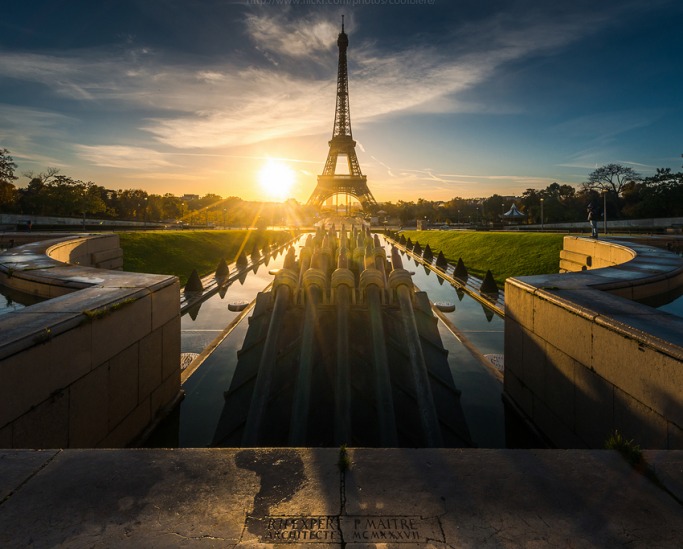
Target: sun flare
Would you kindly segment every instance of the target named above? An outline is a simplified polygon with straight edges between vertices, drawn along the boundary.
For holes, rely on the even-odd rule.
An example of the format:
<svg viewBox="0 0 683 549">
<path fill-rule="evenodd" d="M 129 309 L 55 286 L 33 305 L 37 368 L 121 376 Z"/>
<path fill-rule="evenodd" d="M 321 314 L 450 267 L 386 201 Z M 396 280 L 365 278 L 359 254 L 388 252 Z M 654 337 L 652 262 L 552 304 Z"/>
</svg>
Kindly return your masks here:
<svg viewBox="0 0 683 549">
<path fill-rule="evenodd" d="M 295 175 L 294 171 L 285 163 L 279 160 L 269 159 L 259 172 L 258 178 L 261 188 L 269 198 L 277 200 L 284 200 L 289 197 L 290 191 L 294 183 Z"/>
</svg>

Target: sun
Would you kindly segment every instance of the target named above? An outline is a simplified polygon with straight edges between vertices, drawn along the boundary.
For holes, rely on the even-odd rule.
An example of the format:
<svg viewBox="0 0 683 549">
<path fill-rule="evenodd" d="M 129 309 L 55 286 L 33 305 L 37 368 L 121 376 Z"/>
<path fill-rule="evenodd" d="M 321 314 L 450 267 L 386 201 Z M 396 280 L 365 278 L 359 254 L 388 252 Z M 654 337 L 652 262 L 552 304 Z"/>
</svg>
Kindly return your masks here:
<svg viewBox="0 0 683 549">
<path fill-rule="evenodd" d="M 279 160 L 269 159 L 259 172 L 258 178 L 261 188 L 270 198 L 278 200 L 284 200 L 289 197 L 289 193 L 295 180 L 295 173 L 287 164 Z"/>
</svg>

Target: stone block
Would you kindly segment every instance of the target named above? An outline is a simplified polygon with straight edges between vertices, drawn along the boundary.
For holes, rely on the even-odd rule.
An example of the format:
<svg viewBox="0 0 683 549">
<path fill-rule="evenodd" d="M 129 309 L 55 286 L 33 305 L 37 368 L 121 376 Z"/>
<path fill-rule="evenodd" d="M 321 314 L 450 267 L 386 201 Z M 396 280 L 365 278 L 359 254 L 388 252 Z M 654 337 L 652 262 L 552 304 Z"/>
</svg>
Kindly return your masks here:
<svg viewBox="0 0 683 549">
<path fill-rule="evenodd" d="M 586 448 L 585 444 L 575 433 L 571 425 L 568 425 L 562 418 L 558 416 L 555 410 L 549 407 L 538 399 L 534 399 L 533 412 L 532 421 L 545 436 L 548 437 L 557 448 Z"/>
<path fill-rule="evenodd" d="M 633 439 L 641 448 L 660 449 L 666 449 L 668 444 L 667 435 L 667 423 L 664 417 L 656 413 L 651 409 L 636 400 L 615 386 L 614 393 L 614 429 L 619 431 L 626 439 Z"/>
<path fill-rule="evenodd" d="M 591 363 L 595 371 L 625 392 L 663 416 L 683 426 L 683 407 L 679 396 L 683 393 L 683 369 L 680 361 L 673 358 L 642 342 L 642 335 L 634 331 L 633 336 L 629 337 L 614 330 L 607 326 L 595 325 L 594 332 L 593 359 Z"/>
<path fill-rule="evenodd" d="M 583 263 L 576 262 L 565 259 L 560 259 L 559 267 L 562 272 L 580 272 L 587 269 L 586 265 Z"/>
<path fill-rule="evenodd" d="M 109 429 L 108 422 L 109 367 L 105 363 L 77 381 L 69 387 L 70 397 L 69 420 L 69 447 L 76 448 L 83 448 L 96 447 L 98 442 L 106 437 Z"/>
<path fill-rule="evenodd" d="M 665 278 L 660 280 L 654 280 L 647 283 L 634 283 L 632 289 L 632 300 L 641 300 L 667 293 L 670 289 L 669 280 Z"/>
<path fill-rule="evenodd" d="M 123 253 L 122 249 L 118 248 L 113 248 L 104 250 L 91 253 L 91 263 L 94 265 L 98 265 L 104 262 L 123 257 Z"/>
<path fill-rule="evenodd" d="M 121 270 L 123 266 L 123 261 L 122 257 L 117 259 L 114 259 L 103 262 L 97 264 L 96 267 L 100 269 L 115 270 Z"/>
<path fill-rule="evenodd" d="M 91 368 L 91 331 L 89 325 L 83 325 L 67 331 L 0 361 L 0 371 L 2 403 L 0 407 L 0 426 L 6 424 L 45 400 L 56 391 L 66 388 L 69 384 L 86 374 Z"/>
<path fill-rule="evenodd" d="M 127 446 L 133 442 L 145 429 L 151 423 L 150 404 L 150 399 L 146 399 L 131 411 L 109 434 L 98 446 L 102 448 L 122 448 Z"/>
<path fill-rule="evenodd" d="M 587 256 L 594 256 L 596 252 L 596 243 L 592 240 L 568 236 L 565 236 L 563 240 L 563 250 L 569 251 Z"/>
<path fill-rule="evenodd" d="M 605 260 L 613 265 L 618 265 L 626 263 L 630 261 L 636 257 L 636 254 L 630 249 L 626 247 L 617 245 L 613 243 L 606 243 L 600 247 L 602 253 L 605 257 Z"/>
<path fill-rule="evenodd" d="M 542 398 L 545 388 L 546 352 L 546 342 L 532 332 L 526 332 L 522 343 L 523 347 L 523 356 L 524 366 L 523 373 L 520 378 L 535 396 Z"/>
<path fill-rule="evenodd" d="M 13 425 L 13 447 L 20 448 L 44 449 L 51 448 L 64 448 L 68 446 L 69 416 L 69 396 L 67 391 L 56 392 L 46 400 L 16 420 Z"/>
<path fill-rule="evenodd" d="M 613 413 L 614 407 L 613 386 L 588 368 L 578 365 L 575 369 L 575 380 L 576 434 L 590 448 L 604 448 L 605 441 L 613 433 L 614 427 Z"/>
<path fill-rule="evenodd" d="M 591 352 L 592 320 L 568 310 L 556 303 L 537 298 L 534 303 L 534 332 L 551 345 L 559 349 L 583 364 L 590 364 Z"/>
<path fill-rule="evenodd" d="M 163 349 L 162 372 L 162 377 L 164 380 L 171 376 L 175 376 L 180 377 L 181 334 L 181 320 L 179 315 L 163 327 Z"/>
<path fill-rule="evenodd" d="M 504 390 L 507 396 L 515 403 L 522 413 L 531 418 L 533 414 L 533 402 L 534 398 L 532 393 L 520 379 L 513 373 L 506 370 L 504 376 Z"/>
<path fill-rule="evenodd" d="M 151 299 L 148 295 L 135 300 L 131 303 L 127 303 L 101 317 L 92 320 L 93 348 L 93 364 L 99 364 L 103 363 L 138 341 L 151 332 Z"/>
<path fill-rule="evenodd" d="M 683 429 L 678 426 L 670 421 L 667 421 L 667 446 L 669 450 L 683 450 Z"/>
<path fill-rule="evenodd" d="M 10 424 L 0 429 L 0 448 L 12 448 L 12 425 Z"/>
<path fill-rule="evenodd" d="M 156 417 L 159 411 L 173 402 L 176 398 L 181 390 L 180 377 L 169 377 L 158 387 L 151 393 L 151 414 L 152 418 Z"/>
<path fill-rule="evenodd" d="M 584 367 L 566 354 L 549 345 L 546 348 L 546 359 L 545 380 L 541 396 L 544 403 L 551 408 L 558 417 L 573 431 L 575 427 L 575 384 L 574 379 L 575 369 Z"/>
<path fill-rule="evenodd" d="M 507 284 L 505 288 L 505 308 L 506 320 L 508 317 L 524 327 L 529 328 L 533 327 L 534 303 L 535 297 L 532 291 L 513 284 Z"/>
<path fill-rule="evenodd" d="M 163 357 L 162 348 L 162 342 L 163 330 L 161 327 L 139 341 L 139 376 L 138 399 L 142 400 L 148 397 L 162 382 L 162 361 Z"/>
<path fill-rule="evenodd" d="M 506 314 L 505 321 L 504 340 L 505 362 L 505 371 L 510 371 L 514 372 L 519 376 L 523 375 L 524 367 L 523 340 L 525 336 L 524 328 Z"/>
<path fill-rule="evenodd" d="M 138 372 L 139 356 L 138 344 L 135 344 L 111 359 L 108 364 L 108 378 L 109 394 L 108 400 L 109 418 L 109 430 L 111 430 L 133 411 L 139 402 L 138 395 L 139 370 Z"/>
<path fill-rule="evenodd" d="M 152 329 L 156 330 L 167 323 L 180 315 L 180 287 L 177 278 L 174 283 L 159 289 L 151 293 L 152 309 Z"/>
</svg>

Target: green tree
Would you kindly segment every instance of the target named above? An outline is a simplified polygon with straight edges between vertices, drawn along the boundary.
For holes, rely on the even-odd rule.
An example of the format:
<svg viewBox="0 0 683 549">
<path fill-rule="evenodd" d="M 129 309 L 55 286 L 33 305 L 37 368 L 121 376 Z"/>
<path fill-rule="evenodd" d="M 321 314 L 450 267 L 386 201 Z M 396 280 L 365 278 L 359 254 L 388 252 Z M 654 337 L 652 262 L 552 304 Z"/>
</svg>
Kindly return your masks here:
<svg viewBox="0 0 683 549">
<path fill-rule="evenodd" d="M 616 164 L 608 164 L 597 169 L 589 174 L 588 181 L 583 184 L 587 187 L 592 190 L 606 191 L 611 192 L 618 196 L 621 194 L 624 187 L 629 181 L 640 181 L 642 178 L 640 174 L 631 168 Z"/>
<path fill-rule="evenodd" d="M 17 167 L 7 148 L 0 149 L 0 211 L 12 211 L 17 200 L 17 190 L 12 181 L 19 179 L 15 175 L 15 171 Z"/>
<path fill-rule="evenodd" d="M 14 162 L 12 157 L 8 149 L 4 148 L 0 150 L 0 182 L 10 183 L 18 178 L 14 174 L 17 166 Z"/>
</svg>

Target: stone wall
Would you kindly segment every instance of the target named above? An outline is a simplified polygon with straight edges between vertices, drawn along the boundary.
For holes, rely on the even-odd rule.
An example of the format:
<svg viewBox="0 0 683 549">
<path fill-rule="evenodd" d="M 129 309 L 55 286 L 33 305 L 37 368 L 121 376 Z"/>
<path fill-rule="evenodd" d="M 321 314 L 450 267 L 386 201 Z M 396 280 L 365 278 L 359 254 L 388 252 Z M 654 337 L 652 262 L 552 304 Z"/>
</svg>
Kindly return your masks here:
<svg viewBox="0 0 683 549">
<path fill-rule="evenodd" d="M 11 448 L 107 447 L 122 447 L 130 444 L 169 410 L 180 398 L 180 334 L 179 285 L 176 277 L 94 269 L 88 265 L 120 266 L 121 254 L 116 234 L 84 237 L 70 237 L 13 248 L 0 256 L 0 283 L 25 293 L 52 298 L 21 310 L 0 316 L 0 378 L 3 382 L 0 386 L 0 447 Z"/>
<path fill-rule="evenodd" d="M 615 429 L 646 448 L 683 448 L 683 320 L 630 300 L 657 295 L 683 285 L 683 261 L 672 253 L 646 246 L 566 237 L 562 262 L 570 260 L 580 266 L 582 255 L 584 271 L 565 274 L 508 279 L 506 283 L 505 356 L 505 394 L 556 446 L 566 448 L 601 448 Z"/>
</svg>

